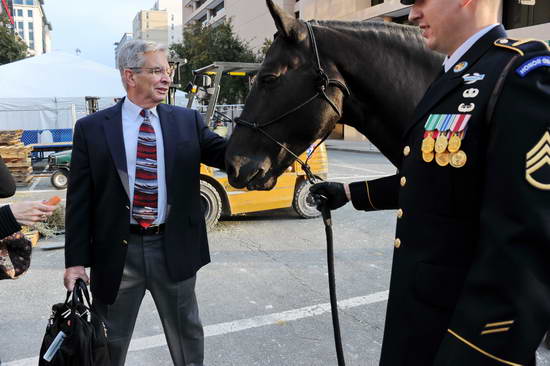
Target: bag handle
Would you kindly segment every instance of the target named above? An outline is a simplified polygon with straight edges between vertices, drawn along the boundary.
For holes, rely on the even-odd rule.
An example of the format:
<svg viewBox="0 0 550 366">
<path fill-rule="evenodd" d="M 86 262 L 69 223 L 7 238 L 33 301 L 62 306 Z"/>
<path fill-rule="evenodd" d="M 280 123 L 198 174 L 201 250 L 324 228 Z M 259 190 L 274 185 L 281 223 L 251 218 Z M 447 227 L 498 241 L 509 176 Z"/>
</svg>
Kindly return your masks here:
<svg viewBox="0 0 550 366">
<path fill-rule="evenodd" d="M 77 290 L 76 292 L 79 299 L 82 304 L 86 305 L 87 303 L 88 308 L 91 309 L 91 304 L 89 292 L 86 283 L 80 278 L 79 277 L 76 281 L 75 286 Z M 84 303 L 84 298 L 86 299 L 86 303 Z M 74 294 L 73 297 L 74 299 Z"/>
<path fill-rule="evenodd" d="M 65 303 L 73 310 L 75 309 L 77 304 L 79 303 L 85 306 L 87 305 L 88 309 L 91 309 L 91 304 L 89 292 L 86 283 L 82 279 L 78 278 L 75 283 L 73 291 L 67 291 Z M 85 298 L 86 302 L 83 302 Z"/>
</svg>

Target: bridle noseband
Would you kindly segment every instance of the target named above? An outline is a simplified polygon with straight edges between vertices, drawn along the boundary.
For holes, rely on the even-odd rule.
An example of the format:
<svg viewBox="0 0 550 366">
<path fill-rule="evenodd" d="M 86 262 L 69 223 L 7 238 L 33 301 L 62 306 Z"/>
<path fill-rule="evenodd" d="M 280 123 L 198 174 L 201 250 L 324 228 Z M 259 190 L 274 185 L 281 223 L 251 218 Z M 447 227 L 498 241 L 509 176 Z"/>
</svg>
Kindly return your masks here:
<svg viewBox="0 0 550 366">
<path fill-rule="evenodd" d="M 288 152 L 299 163 L 306 174 L 308 181 L 313 184 L 317 180 L 321 179 L 312 173 L 310 168 L 307 163 L 313 152 L 318 146 L 328 138 L 330 130 L 315 147 L 304 162 L 292 151 L 274 138 L 263 129 L 280 121 L 284 118 L 302 108 L 317 98 L 320 97 L 326 101 L 334 110 L 341 119 L 342 112 L 325 92 L 331 86 L 339 88 L 343 93 L 345 97 L 349 96 L 350 92 L 347 86 L 339 80 L 331 79 L 324 70 L 321 65 L 320 58 L 316 41 L 312 26 L 308 21 L 306 24 L 316 63 L 316 72 L 318 75 L 318 83 L 316 87 L 317 91 L 314 95 L 302 103 L 279 116 L 265 123 L 261 124 L 254 122 L 249 122 L 239 117 L 234 120 L 237 125 L 245 126 L 260 132 L 269 139 Z"/>
</svg>

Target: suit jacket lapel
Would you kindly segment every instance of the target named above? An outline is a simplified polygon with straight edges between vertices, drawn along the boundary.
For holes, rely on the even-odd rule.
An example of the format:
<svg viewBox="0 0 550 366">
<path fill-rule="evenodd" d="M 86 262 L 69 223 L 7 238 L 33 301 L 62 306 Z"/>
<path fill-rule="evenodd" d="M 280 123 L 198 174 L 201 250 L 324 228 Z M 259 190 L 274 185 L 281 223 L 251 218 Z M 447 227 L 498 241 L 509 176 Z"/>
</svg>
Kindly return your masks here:
<svg viewBox="0 0 550 366">
<path fill-rule="evenodd" d="M 127 167 L 126 153 L 124 141 L 122 122 L 122 105 L 125 99 L 123 99 L 113 108 L 112 113 L 106 115 L 104 122 L 104 129 L 108 146 L 119 177 L 127 195 L 128 199 L 130 199 L 128 176 Z"/>
<path fill-rule="evenodd" d="M 463 76 L 467 74 L 471 66 L 475 64 L 484 54 L 490 50 L 493 45 L 494 41 L 500 38 L 506 37 L 506 33 L 500 24 L 492 29 L 475 43 L 458 62 L 466 61 L 467 65 L 461 72 L 454 72 L 454 70 L 450 70 L 440 77 L 435 80 L 430 87 L 415 110 L 413 121 L 405 131 L 403 136 L 406 136 L 410 129 L 418 123 L 432 108 L 457 87 L 463 84 Z"/>
<path fill-rule="evenodd" d="M 164 156 L 167 194 L 168 202 L 171 195 L 170 186 L 169 182 L 171 182 L 175 155 L 176 146 L 178 139 L 179 132 L 177 126 L 177 124 L 172 121 L 173 116 L 172 113 L 172 109 L 169 105 L 163 104 L 159 104 L 157 108 L 158 112 L 162 131 L 164 150 Z"/>
</svg>

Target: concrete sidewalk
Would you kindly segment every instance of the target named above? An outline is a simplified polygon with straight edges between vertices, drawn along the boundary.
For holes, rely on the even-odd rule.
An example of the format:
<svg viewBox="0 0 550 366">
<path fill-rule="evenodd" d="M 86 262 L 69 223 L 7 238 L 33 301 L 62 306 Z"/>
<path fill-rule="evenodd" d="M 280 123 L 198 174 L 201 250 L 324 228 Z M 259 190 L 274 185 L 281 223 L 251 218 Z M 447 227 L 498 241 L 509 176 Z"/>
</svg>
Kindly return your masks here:
<svg viewBox="0 0 550 366">
<path fill-rule="evenodd" d="M 343 140 L 327 139 L 325 142 L 328 150 L 347 151 L 353 152 L 368 153 L 381 153 L 373 144 L 368 141 L 355 141 Z"/>
</svg>

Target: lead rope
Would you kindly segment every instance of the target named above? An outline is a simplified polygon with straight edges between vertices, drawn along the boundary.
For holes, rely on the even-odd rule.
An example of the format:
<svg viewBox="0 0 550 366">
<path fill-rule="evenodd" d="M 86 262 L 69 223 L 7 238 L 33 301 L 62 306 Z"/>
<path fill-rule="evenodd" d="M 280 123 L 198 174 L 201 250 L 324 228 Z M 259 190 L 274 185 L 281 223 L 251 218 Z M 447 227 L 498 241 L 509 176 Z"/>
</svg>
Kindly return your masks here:
<svg viewBox="0 0 550 366">
<path fill-rule="evenodd" d="M 338 309 L 335 280 L 334 257 L 332 223 L 331 212 L 327 204 L 327 198 L 321 195 L 317 195 L 316 199 L 322 215 L 325 230 L 327 245 L 327 264 L 328 270 L 329 292 L 334 337 L 338 366 L 345 366 L 345 361 L 342 344 L 340 327 Z M 310 23 L 306 23 L 310 37 L 312 42 L 318 69 L 321 76 L 325 75 L 327 86 L 331 83 L 321 66 L 317 46 L 312 27 Z M 335 110 L 339 111 L 334 104 L 326 94 L 326 87 L 322 87 L 321 91 L 324 97 Z M 334 79 L 334 82 L 341 84 L 340 88 L 346 91 L 349 96 L 349 91 L 345 85 Z M 330 131 L 319 144 L 315 148 L 321 144 L 329 136 Z"/>
</svg>

